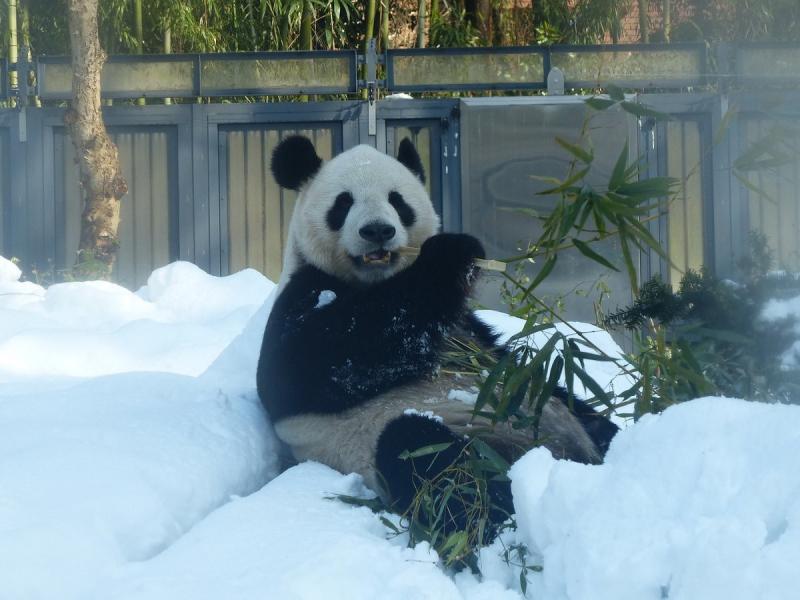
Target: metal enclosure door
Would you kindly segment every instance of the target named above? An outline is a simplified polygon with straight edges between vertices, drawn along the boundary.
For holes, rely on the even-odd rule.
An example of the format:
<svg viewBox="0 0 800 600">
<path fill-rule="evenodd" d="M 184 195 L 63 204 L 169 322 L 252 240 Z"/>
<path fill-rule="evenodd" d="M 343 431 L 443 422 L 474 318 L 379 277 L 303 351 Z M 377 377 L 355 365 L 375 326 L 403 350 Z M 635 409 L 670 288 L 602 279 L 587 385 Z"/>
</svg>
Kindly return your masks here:
<svg viewBox="0 0 800 600">
<path fill-rule="evenodd" d="M 618 157 L 628 143 L 630 162 L 636 154 L 636 119 L 616 108 L 601 112 L 591 111 L 580 97 L 540 97 L 464 99 L 461 105 L 462 199 L 463 229 L 482 240 L 490 257 L 501 259 L 523 254 L 542 232 L 540 216 L 546 215 L 560 198 L 555 195 L 540 195 L 553 184 L 537 177 L 566 178 L 574 157 L 555 141 L 558 137 L 574 144 L 589 144 L 579 139 L 586 119 L 590 119 L 587 126 L 595 158 L 586 179 L 589 184 L 601 188 L 607 183 Z M 617 265 L 619 272 L 604 268 L 581 254 L 574 248 L 560 252 L 556 266 L 549 276 L 536 290 L 537 296 L 560 304 L 570 319 L 595 322 L 597 303 L 602 300 L 602 310 L 609 310 L 627 304 L 631 298 L 630 283 L 623 267 L 620 248 L 615 238 L 592 244 L 593 249 Z M 478 300 L 490 308 L 502 308 L 501 295 L 506 280 L 501 275 L 487 274 L 482 278 L 483 286 L 479 291 Z M 519 279 L 535 277 L 544 262 L 542 258 L 533 263 L 519 264 L 520 272 L 508 273 Z"/>
<path fill-rule="evenodd" d="M 461 231 L 460 197 L 459 114 L 457 101 L 441 100 L 418 100 L 390 99 L 379 102 L 377 113 L 377 135 L 375 139 L 376 148 L 396 158 L 401 141 L 406 138 L 412 142 L 420 156 L 426 177 L 425 185 L 437 212 L 442 220 L 442 229 L 446 231 Z"/>
</svg>

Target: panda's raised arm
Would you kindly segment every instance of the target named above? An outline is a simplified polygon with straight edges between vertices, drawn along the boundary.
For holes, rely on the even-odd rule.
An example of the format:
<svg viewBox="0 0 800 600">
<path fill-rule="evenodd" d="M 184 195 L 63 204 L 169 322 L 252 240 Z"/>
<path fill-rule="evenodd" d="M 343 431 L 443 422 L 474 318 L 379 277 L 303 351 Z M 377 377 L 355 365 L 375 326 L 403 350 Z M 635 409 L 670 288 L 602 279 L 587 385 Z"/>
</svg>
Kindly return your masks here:
<svg viewBox="0 0 800 600">
<path fill-rule="evenodd" d="M 474 274 L 473 261 L 484 254 L 480 243 L 471 236 L 456 234 L 441 234 L 426 240 L 418 259 L 411 266 L 385 281 L 362 287 L 349 285 L 311 266 L 304 267 L 295 273 L 276 302 L 266 330 L 259 367 L 259 387 L 267 397 L 272 389 L 282 406 L 270 406 L 270 413 L 275 419 L 299 405 L 307 412 L 311 402 L 318 413 L 346 409 L 393 387 L 432 373 L 437 367 L 442 338 L 447 329 L 464 318 L 468 296 Z"/>
</svg>

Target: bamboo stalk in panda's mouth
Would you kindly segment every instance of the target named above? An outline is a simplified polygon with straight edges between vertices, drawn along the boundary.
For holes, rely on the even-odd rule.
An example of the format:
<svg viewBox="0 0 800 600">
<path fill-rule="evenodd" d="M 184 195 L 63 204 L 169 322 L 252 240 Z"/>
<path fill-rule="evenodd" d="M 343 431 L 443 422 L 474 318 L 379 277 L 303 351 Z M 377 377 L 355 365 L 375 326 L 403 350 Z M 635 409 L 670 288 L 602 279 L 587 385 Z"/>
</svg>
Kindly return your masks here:
<svg viewBox="0 0 800 600">
<path fill-rule="evenodd" d="M 500 272 L 505 272 L 506 270 L 507 264 L 498 260 L 488 259 L 483 259 L 475 258 L 475 265 L 483 269 Z M 420 252 L 419 248 L 408 246 L 403 246 L 394 251 L 402 255 L 413 256 L 418 256 Z"/>
</svg>

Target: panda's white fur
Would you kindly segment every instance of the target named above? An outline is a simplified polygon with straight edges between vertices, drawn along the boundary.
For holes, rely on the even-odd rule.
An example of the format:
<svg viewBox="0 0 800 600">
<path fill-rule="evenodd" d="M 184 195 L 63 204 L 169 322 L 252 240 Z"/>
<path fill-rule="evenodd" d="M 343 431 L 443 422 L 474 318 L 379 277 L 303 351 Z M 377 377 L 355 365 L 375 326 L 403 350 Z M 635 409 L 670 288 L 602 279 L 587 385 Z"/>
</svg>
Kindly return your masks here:
<svg viewBox="0 0 800 600">
<path fill-rule="evenodd" d="M 420 247 L 423 242 L 438 231 L 440 222 L 422 182 L 394 159 L 367 145 L 359 145 L 335 157 L 323 165 L 313 179 L 301 188 L 290 223 L 282 273 L 279 282 L 279 292 L 301 265 L 310 263 L 324 271 L 345 281 L 357 281 L 372 282 L 387 278 L 409 265 L 413 258 L 403 255 L 385 269 L 373 268 L 362 270 L 355 268 L 350 257 L 363 255 L 372 248 L 359 234 L 359 229 L 371 221 L 380 220 L 394 226 L 398 232 L 386 249 L 393 251 L 403 246 Z M 326 222 L 326 214 L 333 205 L 337 195 L 348 190 L 355 200 L 340 231 L 331 231 Z M 416 221 L 409 227 L 403 226 L 396 211 L 385 199 L 391 191 L 399 192 L 415 213 Z"/>
</svg>

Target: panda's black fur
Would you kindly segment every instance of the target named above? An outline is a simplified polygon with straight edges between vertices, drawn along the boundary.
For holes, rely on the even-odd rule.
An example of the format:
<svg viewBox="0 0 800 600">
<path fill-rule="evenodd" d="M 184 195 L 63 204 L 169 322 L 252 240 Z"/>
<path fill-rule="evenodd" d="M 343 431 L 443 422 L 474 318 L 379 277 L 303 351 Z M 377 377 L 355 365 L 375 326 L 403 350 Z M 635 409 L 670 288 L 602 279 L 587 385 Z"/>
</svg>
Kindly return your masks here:
<svg viewBox="0 0 800 600">
<path fill-rule="evenodd" d="M 257 382 L 259 395 L 282 440 L 290 445 L 298 459 L 309 458 L 328 463 L 335 468 L 361 472 L 369 483 L 402 510 L 408 508 L 422 478 L 432 478 L 460 458 L 469 424 L 447 420 L 454 403 L 445 399 L 432 406 L 434 414 L 440 407 L 445 416 L 441 421 L 403 408 L 423 409 L 439 374 L 446 335 L 466 336 L 483 348 L 503 353 L 495 334 L 468 309 L 468 298 L 477 274 L 474 259 L 485 257 L 480 241 L 466 234 L 434 234 L 439 223 L 419 182 L 425 179 L 420 160 L 411 143 L 404 139 L 397 162 L 378 157 L 375 150 L 362 147 L 339 156 L 328 174 L 308 139 L 292 136 L 276 147 L 271 165 L 278 184 L 302 191 L 299 202 L 319 202 L 319 206 L 305 205 L 306 215 L 296 217 L 307 229 L 294 228 L 278 294 L 268 321 L 258 363 Z M 547 417 L 554 432 L 548 447 L 558 456 L 591 463 L 600 460 L 617 428 L 587 405 L 574 398 L 567 409 L 563 391 L 552 400 Z M 365 266 L 352 256 L 352 277 L 345 257 L 329 264 L 325 244 L 339 244 L 337 235 L 348 235 L 352 245 L 356 230 L 365 249 L 378 248 L 376 256 L 387 250 L 390 256 L 377 266 Z M 417 260 L 402 265 L 393 245 L 394 237 L 423 240 Z M 349 174 L 348 157 L 369 169 L 377 165 L 384 172 L 364 173 L 361 186 L 336 177 Z M 401 453 L 444 442 L 451 444 L 434 458 L 400 459 Z M 369 206 L 359 222 L 348 222 L 353 205 L 372 201 L 385 217 L 371 220 Z M 496 504 L 512 512 L 508 482 L 491 484 Z M 368 177 L 399 177 L 397 185 L 385 185 Z M 325 238 L 321 243 L 304 246 L 306 236 Z M 360 271 L 386 269 L 386 277 Z M 322 189 L 313 185 L 317 176 L 324 179 Z M 379 189 L 381 198 L 365 197 Z M 381 201 L 396 211 L 388 214 Z"/>
</svg>

